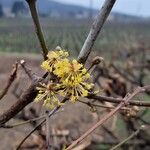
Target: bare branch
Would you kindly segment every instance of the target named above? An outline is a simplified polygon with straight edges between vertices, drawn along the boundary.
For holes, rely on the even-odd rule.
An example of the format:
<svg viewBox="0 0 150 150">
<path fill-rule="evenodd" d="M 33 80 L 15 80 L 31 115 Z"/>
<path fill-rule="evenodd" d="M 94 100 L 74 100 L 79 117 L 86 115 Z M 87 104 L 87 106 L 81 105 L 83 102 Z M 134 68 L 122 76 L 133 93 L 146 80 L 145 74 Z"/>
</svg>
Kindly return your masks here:
<svg viewBox="0 0 150 150">
<path fill-rule="evenodd" d="M 5 96 L 11 86 L 17 75 L 18 63 L 16 63 L 13 67 L 13 69 L 7 81 L 5 88 L 1 91 L 0 92 L 0 100 Z"/>
<path fill-rule="evenodd" d="M 7 110 L 0 116 L 0 127 L 1 127 L 12 118 L 19 112 L 27 105 L 33 101 L 37 94 L 37 92 L 36 87 L 37 83 L 33 84 L 31 84 L 31 85 L 23 94 L 20 99 L 21 100 L 19 100 Z"/>
<path fill-rule="evenodd" d="M 46 119 L 45 119 L 39 123 L 28 135 L 27 133 L 27 136 L 21 141 L 16 150 L 19 150 L 22 145 L 26 140 L 26 138 L 27 140 L 29 136 L 30 138 L 30 135 L 36 131 L 39 127 L 45 123 Z M 57 106 L 56 108 L 52 110 L 49 114 L 49 118 L 50 117 L 56 113 L 61 107 L 62 106 Z M 65 103 L 68 99 L 69 98 L 64 98 L 62 101 L 62 103 Z"/>
<path fill-rule="evenodd" d="M 9 121 L 12 118 L 18 113 L 25 107 L 34 100 L 37 94 L 37 92 L 36 88 L 39 83 L 40 82 L 47 77 L 48 73 L 47 72 L 41 77 L 43 78 L 40 78 L 36 76 L 35 75 L 34 80 L 26 91 L 24 91 L 24 92 L 19 100 L 1 115 L 0 116 L 0 127 L 3 127 L 5 123 Z"/>
<path fill-rule="evenodd" d="M 20 63 L 21 66 L 31 81 L 36 82 L 37 79 L 40 79 L 40 77 L 36 76 L 36 75 L 34 72 L 33 74 L 30 68 L 27 68 L 26 63 L 24 60 L 21 60 Z"/>
<path fill-rule="evenodd" d="M 138 135 L 137 134 L 141 131 L 140 130 L 144 128 L 143 124 L 142 126 L 133 133 L 127 138 L 112 148 L 109 150 L 113 150 L 117 149 L 125 143 L 134 137 Z"/>
<path fill-rule="evenodd" d="M 32 73 L 31 74 L 31 69 L 28 69 L 26 66 L 26 62 L 23 60 L 21 60 L 20 63 L 21 66 L 31 81 L 33 80 Z"/>
<path fill-rule="evenodd" d="M 41 46 L 44 59 L 48 59 L 47 58 L 48 49 L 47 49 L 45 40 L 43 34 L 39 20 L 36 7 L 36 0 L 26 0 L 29 6 L 33 21 L 34 21 L 35 28 L 37 36 L 39 40 Z"/>
<path fill-rule="evenodd" d="M 109 106 L 101 104 L 96 104 L 88 102 L 86 102 L 79 100 L 79 102 L 80 102 L 87 105 L 87 106 L 92 107 L 99 107 L 109 109 L 114 109 L 116 107 L 114 106 Z M 129 108 L 123 107 L 119 110 L 129 110 Z"/>
<path fill-rule="evenodd" d="M 98 36 L 98 35 L 100 32 L 108 16 L 113 6 L 116 1 L 117 0 L 105 0 L 105 2 L 100 11 L 96 19 L 93 24 L 86 40 L 84 43 L 83 47 L 82 48 L 78 57 L 79 62 L 83 63 L 83 65 L 86 61 L 89 55 L 94 44 L 96 39 Z"/>
<path fill-rule="evenodd" d="M 50 129 L 49 116 L 49 111 L 46 111 L 45 115 L 46 113 L 46 146 L 47 150 L 50 150 Z"/>
<path fill-rule="evenodd" d="M 134 76 L 134 79 L 133 79 L 129 77 L 128 76 L 125 72 L 120 71 L 120 69 L 119 69 L 113 64 L 111 64 L 111 68 L 112 66 L 117 73 L 118 73 L 125 79 L 133 84 L 139 85 L 139 83 L 135 78 Z"/>
<path fill-rule="evenodd" d="M 124 99 L 122 98 L 116 98 L 112 97 L 102 96 L 91 95 L 87 97 L 90 99 L 92 99 L 97 100 L 101 102 L 108 102 L 115 103 L 119 103 Z M 150 102 L 146 101 L 139 101 L 133 100 L 131 101 L 132 100 L 128 101 L 128 105 L 133 105 L 143 107 L 150 107 Z"/>
<path fill-rule="evenodd" d="M 128 104 L 129 99 L 130 100 L 135 96 L 141 92 L 146 91 L 144 90 L 148 87 L 141 87 L 143 88 L 139 88 L 134 91 L 131 95 L 127 95 L 119 105 L 118 103 L 118 105 L 115 109 L 111 111 L 106 115 L 103 117 L 102 118 L 102 119 L 95 124 L 87 131 L 80 137 L 70 145 L 67 149 L 68 150 L 70 150 L 74 147 L 79 144 L 89 135 L 97 128 L 99 127 L 111 117 L 117 112 L 118 112 L 118 110 L 127 104 Z"/>
<path fill-rule="evenodd" d="M 134 141 L 129 141 L 126 143 L 123 144 L 126 146 L 136 145 L 141 146 L 145 146 L 146 142 L 145 142 L 141 140 L 136 140 Z M 98 144 L 98 145 L 102 144 L 103 145 L 111 145 L 109 146 L 115 145 L 119 143 L 118 141 L 104 141 L 100 142 L 96 143 L 98 142 L 94 142 L 94 146 Z M 149 146 L 150 144 L 148 143 L 147 145 Z"/>
<path fill-rule="evenodd" d="M 24 125 L 29 123 L 33 123 L 34 122 L 45 118 L 47 116 L 44 115 L 36 118 L 35 118 L 25 121 L 18 123 L 16 123 L 12 125 L 4 125 L 3 128 L 12 128 Z"/>
</svg>

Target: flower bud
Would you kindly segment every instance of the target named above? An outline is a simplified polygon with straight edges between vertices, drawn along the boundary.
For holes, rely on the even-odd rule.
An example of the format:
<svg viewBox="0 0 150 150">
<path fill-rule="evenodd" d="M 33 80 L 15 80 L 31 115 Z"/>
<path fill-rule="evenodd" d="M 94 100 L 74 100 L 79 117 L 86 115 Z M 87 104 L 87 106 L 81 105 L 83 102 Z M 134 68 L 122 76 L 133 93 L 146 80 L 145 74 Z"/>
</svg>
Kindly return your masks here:
<svg viewBox="0 0 150 150">
<path fill-rule="evenodd" d="M 105 60 L 104 59 L 104 58 L 97 56 L 93 59 L 92 64 L 93 65 L 97 65 Z"/>
</svg>

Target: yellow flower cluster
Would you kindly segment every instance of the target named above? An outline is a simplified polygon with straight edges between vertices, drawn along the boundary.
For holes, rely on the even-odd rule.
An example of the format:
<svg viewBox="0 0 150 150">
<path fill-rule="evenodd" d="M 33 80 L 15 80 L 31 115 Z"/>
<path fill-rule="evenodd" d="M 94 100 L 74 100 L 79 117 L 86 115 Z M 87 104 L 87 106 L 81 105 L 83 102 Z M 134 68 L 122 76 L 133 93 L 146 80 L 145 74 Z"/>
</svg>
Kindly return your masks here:
<svg viewBox="0 0 150 150">
<path fill-rule="evenodd" d="M 68 56 L 69 55 L 68 52 L 61 50 L 57 51 L 50 51 L 47 56 L 49 58 L 47 60 L 42 63 L 41 67 L 46 70 L 52 72 L 54 68 L 54 65 L 60 61 L 64 58 Z"/>
<path fill-rule="evenodd" d="M 59 78 L 60 76 L 60 84 L 58 84 L 58 86 L 61 90 L 60 91 L 62 96 L 66 96 L 69 95 L 72 102 L 76 101 L 79 97 L 84 97 L 88 95 L 88 90 L 90 90 L 93 86 L 93 84 L 89 83 L 87 83 L 87 79 L 91 78 L 90 77 L 89 73 L 87 71 L 83 66 L 83 65 L 79 63 L 75 60 L 70 61 L 66 59 L 67 60 L 62 60 L 62 62 L 57 63 L 55 66 L 56 68 L 54 72 Z"/>
<path fill-rule="evenodd" d="M 63 97 L 69 96 L 70 99 L 73 103 L 81 97 L 86 97 L 88 94 L 90 89 L 92 89 L 93 85 L 93 84 L 86 81 L 89 79 L 90 79 L 90 75 L 84 67 L 84 66 L 75 60 L 70 60 L 67 58 L 69 53 L 63 50 L 57 50 L 55 51 L 50 51 L 47 56 L 49 58 L 41 64 L 42 68 L 47 71 L 56 76 L 57 80 L 56 84 L 55 81 L 52 81 L 46 85 L 44 84 L 41 85 L 43 86 L 36 88 L 39 90 L 39 94 L 37 95 L 36 100 L 37 101 L 43 100 L 44 101 L 44 105 L 51 109 L 59 105 L 62 105 L 62 103 L 60 102 L 58 97 L 62 96 Z"/>
<path fill-rule="evenodd" d="M 55 84 L 54 84 L 51 82 L 46 85 L 47 84 L 41 84 L 41 87 L 37 87 L 38 92 L 39 90 L 37 97 L 35 99 L 36 102 L 42 101 L 44 102 L 43 105 L 50 109 L 52 109 L 57 106 L 62 105 L 63 105 L 59 100 L 57 96 L 57 90 Z"/>
</svg>

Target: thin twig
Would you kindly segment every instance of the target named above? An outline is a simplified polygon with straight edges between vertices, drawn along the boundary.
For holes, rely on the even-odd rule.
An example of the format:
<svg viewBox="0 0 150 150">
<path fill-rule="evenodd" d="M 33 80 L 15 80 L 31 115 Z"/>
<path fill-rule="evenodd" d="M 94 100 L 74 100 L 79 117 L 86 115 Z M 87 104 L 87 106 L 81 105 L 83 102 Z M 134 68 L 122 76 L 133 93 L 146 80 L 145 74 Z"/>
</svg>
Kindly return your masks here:
<svg viewBox="0 0 150 150">
<path fill-rule="evenodd" d="M 36 74 L 31 71 L 31 69 L 26 66 L 26 62 L 23 60 L 21 60 L 20 63 L 21 66 L 31 81 L 36 82 L 37 79 L 41 77 L 36 76 Z"/>
<path fill-rule="evenodd" d="M 45 60 L 47 59 L 47 57 L 48 49 L 47 49 L 45 40 L 43 34 L 39 20 L 39 19 L 36 7 L 36 0 L 26 0 L 29 6 L 32 18 L 34 22 L 36 33 L 40 43 L 42 49 L 42 53 Z"/>
<path fill-rule="evenodd" d="M 100 11 L 92 26 L 87 38 L 85 41 L 83 46 L 78 57 L 79 62 L 83 63 L 83 65 L 86 61 L 88 57 L 95 42 L 95 41 L 97 38 L 107 18 L 113 6 L 116 1 L 117 0 L 105 0 L 105 2 Z"/>
<path fill-rule="evenodd" d="M 33 80 L 32 73 L 31 74 L 31 69 L 28 69 L 25 64 L 27 63 L 23 60 L 22 61 L 21 59 L 20 64 L 24 71 L 26 73 L 30 80 Z"/>
<path fill-rule="evenodd" d="M 7 110 L 0 116 L 0 127 L 4 127 L 2 126 L 12 118 L 19 112 L 27 105 L 33 101 L 37 94 L 36 85 L 37 87 L 38 82 L 35 83 L 30 85 L 30 86 L 23 94 L 20 99 Z"/>
<path fill-rule="evenodd" d="M 127 95 L 119 105 L 118 103 L 118 105 L 115 109 L 111 111 L 106 115 L 99 121 L 95 124 L 87 131 L 80 137 L 69 146 L 66 150 L 70 150 L 74 147 L 79 144 L 89 135 L 97 128 L 99 127 L 106 121 L 111 117 L 117 112 L 118 112 L 119 109 L 124 106 L 127 105 L 129 100 L 130 100 L 135 96 L 141 92 L 146 91 L 144 90 L 148 87 L 142 87 L 144 88 L 139 88 L 136 90 L 131 95 Z"/>
<path fill-rule="evenodd" d="M 126 143 L 123 144 L 126 146 L 130 146 L 135 145 L 138 146 L 136 145 L 141 146 L 145 146 L 145 143 L 148 147 L 150 144 L 145 142 L 146 141 L 141 140 L 137 140 L 135 141 L 129 141 Z M 100 144 L 104 145 L 108 145 L 106 146 L 111 145 L 109 146 L 115 145 L 119 143 L 118 141 L 109 141 L 95 142 L 94 140 L 94 146 L 98 145 L 99 147 Z"/>
<path fill-rule="evenodd" d="M 27 140 L 29 136 L 30 138 L 30 135 L 36 131 L 39 127 L 45 123 L 46 119 L 45 119 L 39 123 L 26 137 L 22 140 L 16 149 L 17 150 L 19 150 L 24 142 L 26 141 L 26 138 Z M 49 117 L 50 117 L 56 113 L 61 107 L 62 106 L 59 106 L 54 109 L 49 113 Z M 69 98 L 64 98 L 62 102 L 63 103 L 65 103 L 68 99 Z"/>
<path fill-rule="evenodd" d="M 118 136 L 114 135 L 116 134 L 112 132 L 114 131 L 112 131 L 103 125 L 102 126 L 102 127 L 106 133 L 110 135 L 115 141 L 120 141 Z"/>
<path fill-rule="evenodd" d="M 111 64 L 111 68 L 112 66 L 116 72 L 120 74 L 123 78 L 132 83 L 132 84 L 139 85 L 139 83 L 135 78 L 135 76 L 133 80 L 133 77 L 131 80 L 131 78 L 127 76 L 127 74 L 121 71 L 120 72 L 120 68 L 119 70 L 114 64 Z"/>
<path fill-rule="evenodd" d="M 143 86 L 143 82 L 145 75 L 144 70 L 146 69 L 143 67 L 142 66 L 139 70 L 139 78 L 138 76 L 139 80 L 140 86 Z M 142 47 L 140 50 L 142 54 L 141 58 L 141 62 L 139 63 L 144 64 L 145 64 L 146 58 L 146 52 L 144 48 Z"/>
<path fill-rule="evenodd" d="M 47 150 L 50 150 L 50 142 L 49 144 L 50 140 L 50 130 L 49 117 L 49 111 L 46 111 L 46 146 Z"/>
<path fill-rule="evenodd" d="M 32 123 L 36 121 L 40 120 L 46 117 L 46 115 L 44 115 L 39 117 L 38 117 L 25 121 L 19 123 L 15 123 L 11 125 L 4 125 L 3 128 L 13 128 L 19 126 L 26 125 L 24 124 Z M 59 111 L 58 113 L 62 112 L 63 111 Z"/>
<path fill-rule="evenodd" d="M 42 120 L 29 134 L 24 138 L 23 139 L 17 147 L 16 150 L 19 150 L 24 142 L 27 140 L 25 139 L 28 139 L 32 133 L 34 133 L 39 127 L 45 123 L 46 119 Z M 54 109 L 54 110 L 50 112 L 49 117 L 51 117 L 57 110 L 58 109 Z"/>
<path fill-rule="evenodd" d="M 0 127 L 3 127 L 6 122 L 7 122 L 17 114 L 25 107 L 34 100 L 38 92 L 37 92 L 36 88 L 39 83 L 40 82 L 47 77 L 48 73 L 46 73 L 41 77 L 43 78 L 36 77 L 36 81 L 35 79 L 34 82 L 32 82 L 28 89 L 25 91 L 24 92 L 19 99 L 19 101 L 18 101 L 14 104 L 7 110 L 2 114 L 0 116 Z"/>
<path fill-rule="evenodd" d="M 141 130 L 145 127 L 143 125 L 133 133 L 127 138 L 112 148 L 109 150 L 114 150 L 118 148 L 131 139 L 136 136 L 137 136 L 137 135 L 140 131 Z"/>
<path fill-rule="evenodd" d="M 17 123 L 10 125 L 4 125 L 3 128 L 13 128 L 19 126 L 26 125 L 24 124 L 32 123 L 32 122 L 40 120 L 46 117 L 44 114 L 43 116 L 42 116 L 35 118 L 25 121 L 18 123 Z"/>
<path fill-rule="evenodd" d="M 91 99 L 93 99 L 98 101 L 101 102 L 108 102 L 115 103 L 119 103 L 124 99 L 122 98 L 117 98 L 104 96 L 90 95 L 86 98 Z M 148 101 L 144 101 L 130 100 L 128 103 L 128 105 L 138 106 L 143 107 L 150 107 L 150 102 Z"/>
<path fill-rule="evenodd" d="M 109 109 L 114 109 L 116 107 L 114 106 L 109 106 L 101 104 L 96 104 L 92 103 L 79 100 L 78 101 L 80 102 L 89 106 L 89 107 L 94 106 L 95 107 L 99 107 Z M 129 108 L 123 107 L 119 110 L 129 110 Z"/>
<path fill-rule="evenodd" d="M 8 91 L 11 86 L 17 75 L 18 63 L 16 63 L 13 67 L 13 69 L 7 81 L 5 88 L 1 91 L 0 92 L 0 100 L 6 95 Z"/>
</svg>

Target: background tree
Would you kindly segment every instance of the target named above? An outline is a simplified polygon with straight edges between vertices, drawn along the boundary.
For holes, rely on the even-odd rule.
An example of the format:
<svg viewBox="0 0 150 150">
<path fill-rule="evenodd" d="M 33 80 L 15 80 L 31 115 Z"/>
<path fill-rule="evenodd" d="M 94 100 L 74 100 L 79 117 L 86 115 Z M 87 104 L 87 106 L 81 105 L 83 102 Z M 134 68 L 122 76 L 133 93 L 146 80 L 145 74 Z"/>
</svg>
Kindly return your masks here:
<svg viewBox="0 0 150 150">
<path fill-rule="evenodd" d="M 11 11 L 14 15 L 15 13 L 15 17 L 16 16 L 22 15 L 27 13 L 27 9 L 24 3 L 25 2 L 19 1 L 15 1 L 12 6 L 12 9 Z"/>
<path fill-rule="evenodd" d="M 3 17 L 4 16 L 3 9 L 2 5 L 0 3 L 0 17 Z"/>
</svg>

